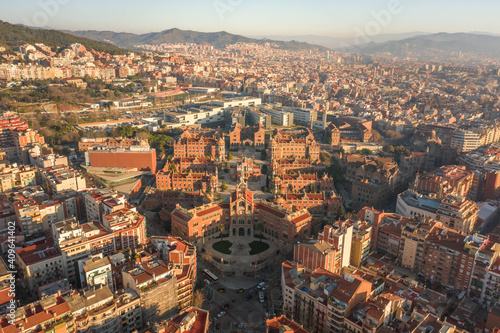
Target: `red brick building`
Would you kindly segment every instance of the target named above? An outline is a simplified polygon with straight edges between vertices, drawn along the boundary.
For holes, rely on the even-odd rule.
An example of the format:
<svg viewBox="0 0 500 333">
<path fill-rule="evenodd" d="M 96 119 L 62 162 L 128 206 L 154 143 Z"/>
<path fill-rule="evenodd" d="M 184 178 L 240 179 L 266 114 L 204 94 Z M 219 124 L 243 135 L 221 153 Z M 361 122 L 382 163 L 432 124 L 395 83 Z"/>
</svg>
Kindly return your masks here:
<svg viewBox="0 0 500 333">
<path fill-rule="evenodd" d="M 311 162 L 315 162 L 319 160 L 320 147 L 314 138 L 312 132 L 308 129 L 304 131 L 287 131 L 275 129 L 274 133 L 269 145 L 269 154 L 271 163 L 278 160 L 287 159 L 307 159 Z"/>
<path fill-rule="evenodd" d="M 331 140 L 331 145 L 338 145 L 342 142 L 369 142 L 373 136 L 372 131 L 372 121 L 367 121 L 360 118 L 346 117 L 342 117 L 338 118 L 332 118 L 330 125 L 325 129 L 326 137 Z"/>
<path fill-rule="evenodd" d="M 474 172 L 467 170 L 465 166 L 451 165 L 445 165 L 423 176 L 419 176 L 415 182 L 416 190 L 421 191 L 425 191 L 431 193 L 436 193 L 440 199 L 452 194 L 463 196 L 467 197 L 472 186 L 474 177 Z"/>
<path fill-rule="evenodd" d="M 196 172 L 200 173 L 204 172 L 215 173 L 217 167 L 214 158 L 207 158 L 196 157 L 192 158 L 184 158 L 176 159 L 164 166 L 168 169 L 169 166 L 173 164 L 178 172 L 184 173 L 189 172 Z"/>
<path fill-rule="evenodd" d="M 93 147 L 94 149 L 90 150 L 85 153 L 86 159 L 86 165 L 93 167 L 116 168 L 137 168 L 138 171 L 151 171 L 152 174 L 156 174 L 157 162 L 155 149 L 149 148 L 149 146 L 132 146 L 127 149 L 118 148 L 116 149 L 105 148 L 107 149 L 96 149 L 102 147 L 98 147 Z"/>
<path fill-rule="evenodd" d="M 169 211 L 173 211 L 178 204 L 186 208 L 193 208 L 202 205 L 206 197 L 197 193 L 192 193 L 181 191 L 165 191 L 157 190 L 147 196 L 143 203 L 144 208 L 148 210 L 154 210 L 160 208 L 165 209 Z"/>
<path fill-rule="evenodd" d="M 231 148 L 248 146 L 258 148 L 264 148 L 265 144 L 265 133 L 264 126 L 260 123 L 259 123 L 252 127 L 244 127 L 239 123 L 235 123 L 232 127 L 229 134 L 230 140 L 230 146 Z"/>
<path fill-rule="evenodd" d="M 288 191 L 294 192 L 305 191 L 317 193 L 317 192 L 332 191 L 334 190 L 334 185 L 333 178 L 329 177 L 325 174 L 321 177 L 314 173 L 312 174 L 303 174 L 299 171 L 298 173 L 290 174 L 286 174 L 281 176 L 277 176 L 272 178 L 271 185 L 276 191 L 280 191 L 284 193 Z"/>
<path fill-rule="evenodd" d="M 277 203 L 285 208 L 293 211 L 297 211 L 302 209 L 306 209 L 315 217 L 322 217 L 335 218 L 336 216 L 342 201 L 340 197 L 336 196 L 335 193 L 327 193 L 324 192 L 320 193 L 286 193 L 276 199 Z"/>
<path fill-rule="evenodd" d="M 303 173 L 315 173 L 320 171 L 325 168 L 323 164 L 319 161 L 312 163 L 307 159 L 282 159 L 280 160 L 273 160 L 270 164 L 271 176 L 273 177 L 283 175 L 287 173 L 292 170 Z"/>
<path fill-rule="evenodd" d="M 225 159 L 225 143 L 222 137 L 222 133 L 219 131 L 200 129 L 196 129 L 188 128 L 181 134 L 180 138 L 173 143 L 174 156 L 173 157 L 177 159 L 186 158 L 192 158 L 196 157 L 201 158 L 210 158 L 221 161 Z"/>
<path fill-rule="evenodd" d="M 205 237 L 214 238 L 220 234 L 222 228 L 234 236 L 253 236 L 257 223 L 263 223 L 263 231 L 267 238 L 276 241 L 280 245 L 292 244 L 298 240 L 308 237 L 311 233 L 311 214 L 305 209 L 295 212 L 290 211 L 281 206 L 263 201 L 255 201 L 253 194 L 247 187 L 245 183 L 241 183 L 232 194 L 229 202 L 212 203 L 188 210 L 180 207 L 176 208 L 172 214 L 172 234 L 187 240 L 201 242 Z"/>
<path fill-rule="evenodd" d="M 206 192 L 210 190 L 214 192 L 218 192 L 218 170 L 216 169 L 214 174 L 209 174 L 208 172 L 200 173 L 189 172 L 187 173 L 178 173 L 163 169 L 156 174 L 156 187 L 160 190 L 172 190 L 191 191 L 189 192 L 198 191 Z"/>
<path fill-rule="evenodd" d="M 252 160 L 245 157 L 242 161 L 240 161 L 235 165 L 230 166 L 230 179 L 234 181 L 238 181 L 239 179 L 243 179 L 250 182 L 259 181 L 261 177 L 261 171 L 260 167 L 254 164 Z"/>
</svg>

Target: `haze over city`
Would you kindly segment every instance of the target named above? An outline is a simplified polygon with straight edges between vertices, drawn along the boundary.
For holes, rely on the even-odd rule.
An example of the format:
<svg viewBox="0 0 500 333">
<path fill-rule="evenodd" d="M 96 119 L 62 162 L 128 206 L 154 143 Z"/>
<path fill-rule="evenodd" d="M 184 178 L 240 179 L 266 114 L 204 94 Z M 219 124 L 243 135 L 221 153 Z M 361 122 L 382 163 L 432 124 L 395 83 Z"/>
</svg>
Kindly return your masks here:
<svg viewBox="0 0 500 333">
<path fill-rule="evenodd" d="M 45 22 L 48 27 L 66 30 L 108 30 L 118 32 L 145 33 L 156 32 L 172 28 L 209 32 L 225 30 L 232 33 L 250 36 L 283 35 L 315 35 L 331 37 L 354 37 L 356 28 L 362 28 L 368 22 L 374 19 L 373 14 L 392 6 L 397 9 L 397 13 L 391 15 L 387 25 L 383 27 L 381 33 L 388 34 L 422 31 L 430 33 L 445 32 L 483 32 L 500 34 L 500 24 L 495 17 L 500 10 L 500 2 L 492 0 L 478 2 L 445 0 L 441 1 L 424 0 L 420 1 L 391 0 L 385 1 L 376 0 L 346 1 L 313 0 L 243 1 L 216 0 L 164 1 L 152 0 L 145 3 L 133 0 L 118 1 L 71 1 L 65 0 L 43 1 L 29 0 L 23 1 L 5 0 L 0 3 L 0 19 L 14 23 L 38 25 Z M 44 20 L 42 16 L 37 16 L 37 12 L 47 9 L 49 20 Z"/>
</svg>

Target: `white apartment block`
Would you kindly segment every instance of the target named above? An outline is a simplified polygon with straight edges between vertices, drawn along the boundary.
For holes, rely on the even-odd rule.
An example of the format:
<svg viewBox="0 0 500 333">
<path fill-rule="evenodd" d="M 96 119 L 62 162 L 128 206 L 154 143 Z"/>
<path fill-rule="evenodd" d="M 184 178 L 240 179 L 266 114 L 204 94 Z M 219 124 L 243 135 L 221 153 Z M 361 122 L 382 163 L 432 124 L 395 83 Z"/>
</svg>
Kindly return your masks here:
<svg viewBox="0 0 500 333">
<path fill-rule="evenodd" d="M 457 148 L 462 152 L 468 152 L 477 149 L 481 144 L 481 140 L 480 135 L 471 131 L 460 130 L 456 130 L 453 135 L 451 142 L 451 146 Z"/>
</svg>

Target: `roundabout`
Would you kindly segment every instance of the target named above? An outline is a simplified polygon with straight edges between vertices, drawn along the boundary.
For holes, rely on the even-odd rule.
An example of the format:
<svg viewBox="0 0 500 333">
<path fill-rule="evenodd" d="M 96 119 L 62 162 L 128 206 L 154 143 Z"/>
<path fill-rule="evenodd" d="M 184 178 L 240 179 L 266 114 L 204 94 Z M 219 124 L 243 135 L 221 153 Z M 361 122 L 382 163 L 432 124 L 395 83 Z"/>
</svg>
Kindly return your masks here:
<svg viewBox="0 0 500 333">
<path fill-rule="evenodd" d="M 268 240 L 249 236 L 230 236 L 222 240 L 219 238 L 207 241 L 203 246 L 203 251 L 208 254 L 206 258 L 219 273 L 222 276 L 246 276 L 253 277 L 257 276 L 258 272 L 275 263 L 279 249 L 274 243 Z"/>
</svg>

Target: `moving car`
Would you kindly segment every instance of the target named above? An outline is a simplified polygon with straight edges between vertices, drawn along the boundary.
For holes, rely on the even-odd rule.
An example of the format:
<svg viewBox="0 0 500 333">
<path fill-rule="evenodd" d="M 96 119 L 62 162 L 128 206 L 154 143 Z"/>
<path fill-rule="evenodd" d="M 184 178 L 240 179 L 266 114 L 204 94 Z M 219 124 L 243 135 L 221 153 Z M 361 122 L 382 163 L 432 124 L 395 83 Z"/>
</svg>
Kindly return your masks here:
<svg viewBox="0 0 500 333">
<path fill-rule="evenodd" d="M 226 289 L 225 291 L 225 288 L 219 288 L 218 291 L 222 293 L 225 293 Z"/>
<path fill-rule="evenodd" d="M 227 310 L 229 308 L 229 304 L 225 304 L 223 307 L 224 310 Z"/>
<path fill-rule="evenodd" d="M 225 311 L 221 311 L 221 312 L 216 316 L 220 318 L 220 317 L 224 316 L 226 312 Z"/>
<path fill-rule="evenodd" d="M 245 289 L 241 288 L 237 290 L 238 293 L 242 293 L 245 291 L 243 290 Z"/>
</svg>

